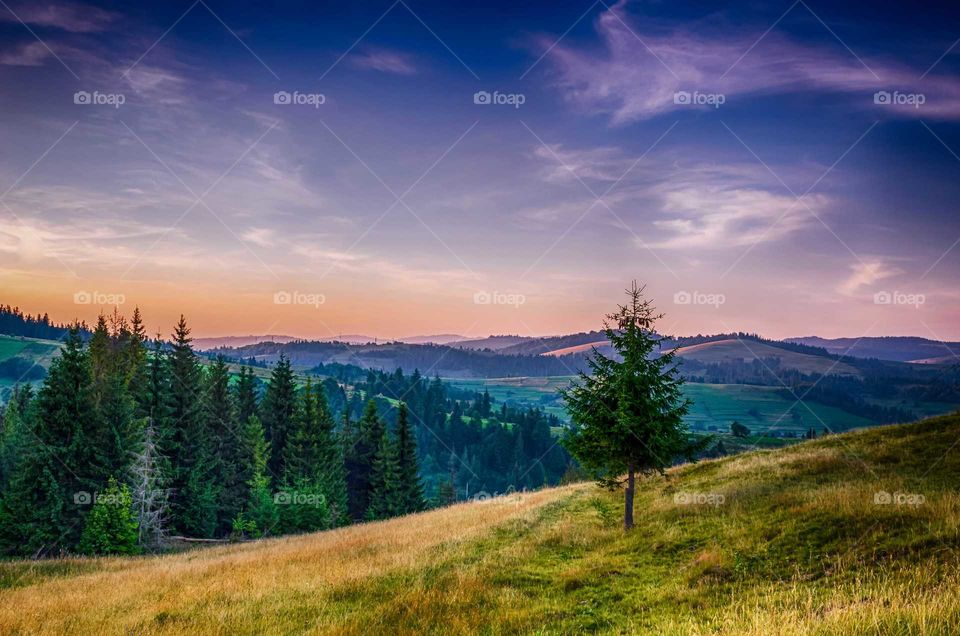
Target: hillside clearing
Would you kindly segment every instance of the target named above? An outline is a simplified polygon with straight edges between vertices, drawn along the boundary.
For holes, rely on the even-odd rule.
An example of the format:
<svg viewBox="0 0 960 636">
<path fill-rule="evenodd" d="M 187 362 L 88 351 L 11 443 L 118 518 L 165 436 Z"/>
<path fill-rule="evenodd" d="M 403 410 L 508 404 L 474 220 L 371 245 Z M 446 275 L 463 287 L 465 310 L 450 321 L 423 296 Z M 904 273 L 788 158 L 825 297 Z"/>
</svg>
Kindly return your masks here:
<svg viewBox="0 0 960 636">
<path fill-rule="evenodd" d="M 668 477 L 643 480 L 637 497 L 637 528 L 626 536 L 619 527 L 620 497 L 583 484 L 472 503 L 402 518 L 311 535 L 199 550 L 177 555 L 131 559 L 71 559 L 38 563 L 8 562 L 0 567 L 4 589 L 0 594 L 0 633 L 207 634 L 297 633 L 601 633 L 762 634 L 950 634 L 960 622 L 960 498 L 958 494 L 960 415 L 951 415 L 908 425 L 884 427 L 829 437 L 776 451 L 761 451 L 676 468 Z"/>
</svg>

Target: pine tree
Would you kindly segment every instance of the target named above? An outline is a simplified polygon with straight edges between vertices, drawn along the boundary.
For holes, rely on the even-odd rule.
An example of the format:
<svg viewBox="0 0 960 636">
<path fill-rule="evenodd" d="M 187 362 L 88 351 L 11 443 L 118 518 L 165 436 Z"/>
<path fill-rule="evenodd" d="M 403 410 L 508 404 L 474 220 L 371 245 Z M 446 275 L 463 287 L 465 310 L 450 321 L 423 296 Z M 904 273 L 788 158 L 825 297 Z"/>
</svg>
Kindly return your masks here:
<svg viewBox="0 0 960 636">
<path fill-rule="evenodd" d="M 135 307 L 131 320 L 128 336 L 125 341 L 122 352 L 126 374 L 126 385 L 135 404 L 135 417 L 139 419 L 149 418 L 149 382 L 148 339 L 139 308 Z"/>
<path fill-rule="evenodd" d="M 371 463 L 369 504 L 364 517 L 369 520 L 386 519 L 402 513 L 402 496 L 397 455 L 397 450 L 387 431 L 384 430 Z"/>
<path fill-rule="evenodd" d="M 167 452 L 171 465 L 171 519 L 174 529 L 195 536 L 212 536 L 216 523 L 215 492 L 208 469 L 213 456 L 211 442 L 201 408 L 202 374 L 198 361 L 191 345 L 190 331 L 182 314 L 173 335 L 169 360 L 170 377 L 169 398 L 171 427 Z"/>
<path fill-rule="evenodd" d="M 229 370 L 223 357 L 219 355 L 207 370 L 204 413 L 213 448 L 212 463 L 207 468 L 218 493 L 217 534 L 224 535 L 229 533 L 234 519 L 242 509 L 248 497 L 248 482 L 250 478 L 251 466 L 244 452 L 242 434 L 237 422 L 237 411 L 229 385 L 230 381 Z"/>
<path fill-rule="evenodd" d="M 97 418 L 92 391 L 90 358 L 81 341 L 79 324 L 70 330 L 60 357 L 54 360 L 37 399 L 36 416 L 30 423 L 21 453 L 0 506 L 0 547 L 4 552 L 40 556 L 73 549 L 77 545 L 88 509 L 85 505 L 103 482 L 100 478 L 102 466 L 99 456 Z"/>
<path fill-rule="evenodd" d="M 245 423 L 251 417 L 257 415 L 257 395 L 256 384 L 257 380 L 250 368 L 242 365 L 236 385 L 236 399 L 238 422 Z"/>
<path fill-rule="evenodd" d="M 397 426 L 397 456 L 399 493 L 399 514 L 405 514 L 421 511 L 427 508 L 420 479 L 416 443 L 412 428 L 409 422 L 407 405 L 401 401 L 399 408 Z"/>
<path fill-rule="evenodd" d="M 624 529 L 633 528 L 633 503 L 636 474 L 662 473 L 679 457 L 691 457 L 713 441 L 708 438 L 693 443 L 683 419 L 689 405 L 682 392 L 683 379 L 678 374 L 674 360 L 674 350 L 658 356 L 662 340 L 654 331 L 655 322 L 659 318 L 649 300 L 643 298 L 643 288 L 634 283 L 627 293 L 629 301 L 608 317 L 604 331 L 619 359 L 609 358 L 595 350 L 588 362 L 591 373 L 579 373 L 580 382 L 563 393 L 573 424 L 563 443 L 585 466 L 596 474 L 601 484 L 615 489 L 622 485 L 620 475 L 627 474 L 624 509 Z"/>
<path fill-rule="evenodd" d="M 131 495 L 126 485 L 118 485 L 117 481 L 111 477 L 104 492 L 99 493 L 91 511 L 86 520 L 79 546 L 80 553 L 92 555 L 130 555 L 138 552 L 138 531 L 136 518 L 133 511 Z"/>
<path fill-rule="evenodd" d="M 439 484 L 436 503 L 439 507 L 451 505 L 456 502 L 456 490 L 452 479 L 448 478 Z"/>
<path fill-rule="evenodd" d="M 254 415 L 248 418 L 244 430 L 245 447 L 250 453 L 252 469 L 249 483 L 249 495 L 245 517 L 254 523 L 255 528 L 254 532 L 255 536 L 263 536 L 269 534 L 275 530 L 279 522 L 279 517 L 271 488 L 271 479 L 266 468 L 270 454 L 269 445 L 266 439 L 263 427 L 258 418 Z"/>
<path fill-rule="evenodd" d="M 367 404 L 353 440 L 349 443 L 346 456 L 347 479 L 349 498 L 349 509 L 351 517 L 356 520 L 364 519 L 370 503 L 370 479 L 373 461 L 385 429 L 383 422 L 378 416 L 375 401 L 371 398 Z"/>
<path fill-rule="evenodd" d="M 284 452 L 296 407 L 296 387 L 290 362 L 282 354 L 271 374 L 271 379 L 266 391 L 262 405 L 262 419 L 271 447 L 271 456 L 268 468 L 275 478 L 284 474 Z"/>
<path fill-rule="evenodd" d="M 300 490 L 318 491 L 324 494 L 331 518 L 326 521 L 326 527 L 344 524 L 347 513 L 347 499 L 343 459 L 334 429 L 334 422 L 329 410 L 325 394 L 321 385 L 314 386 L 309 377 L 301 395 L 286 449 L 284 483 L 288 486 L 295 486 Z"/>
<path fill-rule="evenodd" d="M 29 414 L 25 412 L 24 400 L 20 394 L 24 390 L 16 386 L 12 395 L 2 414 L 2 431 L 0 431 L 0 494 L 4 491 L 9 484 L 12 475 L 23 451 L 29 423 L 25 421 Z M 31 385 L 26 385 L 27 390 Z M 30 404 L 27 399 L 26 404 Z"/>
</svg>

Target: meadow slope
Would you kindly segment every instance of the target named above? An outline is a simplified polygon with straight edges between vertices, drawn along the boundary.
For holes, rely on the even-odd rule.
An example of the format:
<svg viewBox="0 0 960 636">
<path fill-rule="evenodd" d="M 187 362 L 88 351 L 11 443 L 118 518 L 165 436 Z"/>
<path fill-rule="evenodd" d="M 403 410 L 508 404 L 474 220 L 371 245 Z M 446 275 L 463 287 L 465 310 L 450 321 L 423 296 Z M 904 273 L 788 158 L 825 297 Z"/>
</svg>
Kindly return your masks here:
<svg viewBox="0 0 960 636">
<path fill-rule="evenodd" d="M 619 526 L 621 497 L 584 484 L 464 504 L 398 519 L 303 536 L 197 550 L 185 554 L 129 559 L 67 559 L 35 563 L 18 561 L 0 563 L 0 634 L 58 634 L 449 633 L 886 634 L 951 634 L 960 623 L 960 415 L 950 415 L 907 425 L 891 426 L 833 436 L 774 451 L 761 451 L 679 467 L 665 477 L 642 480 L 636 504 L 637 528 L 626 536 Z"/>
</svg>

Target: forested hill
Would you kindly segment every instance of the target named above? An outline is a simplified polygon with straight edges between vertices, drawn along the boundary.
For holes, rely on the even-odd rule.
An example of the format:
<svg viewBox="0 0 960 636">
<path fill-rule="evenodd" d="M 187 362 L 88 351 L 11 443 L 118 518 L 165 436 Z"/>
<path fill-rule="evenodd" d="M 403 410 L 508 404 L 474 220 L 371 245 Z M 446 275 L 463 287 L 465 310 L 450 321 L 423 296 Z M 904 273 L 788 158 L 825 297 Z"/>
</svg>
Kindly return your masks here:
<svg viewBox="0 0 960 636">
<path fill-rule="evenodd" d="M 47 314 L 33 316 L 22 312 L 19 308 L 8 305 L 0 305 L 0 334 L 50 340 L 61 340 L 65 335 L 68 329 L 68 325 L 53 323 Z M 83 331 L 84 335 L 90 335 L 85 327 Z"/>
<path fill-rule="evenodd" d="M 366 368 L 391 370 L 400 368 L 408 372 L 418 369 L 446 377 L 493 377 L 571 375 L 584 366 L 584 355 L 566 356 L 562 358 L 534 355 L 504 355 L 497 352 L 469 350 L 447 345 L 394 343 L 353 345 L 340 342 L 297 341 L 289 343 L 259 343 L 237 348 L 214 349 L 207 353 L 221 353 L 233 359 L 253 359 L 270 363 L 276 362 L 282 354 L 299 368 L 332 363 L 351 364 Z"/>
</svg>

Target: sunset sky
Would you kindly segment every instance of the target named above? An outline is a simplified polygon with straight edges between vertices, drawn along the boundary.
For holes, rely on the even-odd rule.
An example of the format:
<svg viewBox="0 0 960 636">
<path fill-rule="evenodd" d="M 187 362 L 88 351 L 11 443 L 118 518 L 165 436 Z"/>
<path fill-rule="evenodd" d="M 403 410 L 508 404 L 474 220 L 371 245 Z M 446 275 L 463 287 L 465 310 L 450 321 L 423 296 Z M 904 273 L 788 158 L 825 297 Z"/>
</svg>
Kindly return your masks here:
<svg viewBox="0 0 960 636">
<path fill-rule="evenodd" d="M 835 3 L 482 2 L 262 3 L 216 1 L 95 4 L 2 0 L 0 15 L 0 302 L 65 320 L 92 320 L 116 300 L 126 313 L 139 304 L 151 329 L 167 332 L 184 312 L 198 337 L 273 333 L 315 338 L 357 333 L 387 338 L 423 334 L 554 334 L 594 329 L 635 277 L 665 313 L 664 332 L 683 334 L 748 331 L 771 337 L 912 335 L 960 341 L 960 30 L 947 9 Z"/>
</svg>

